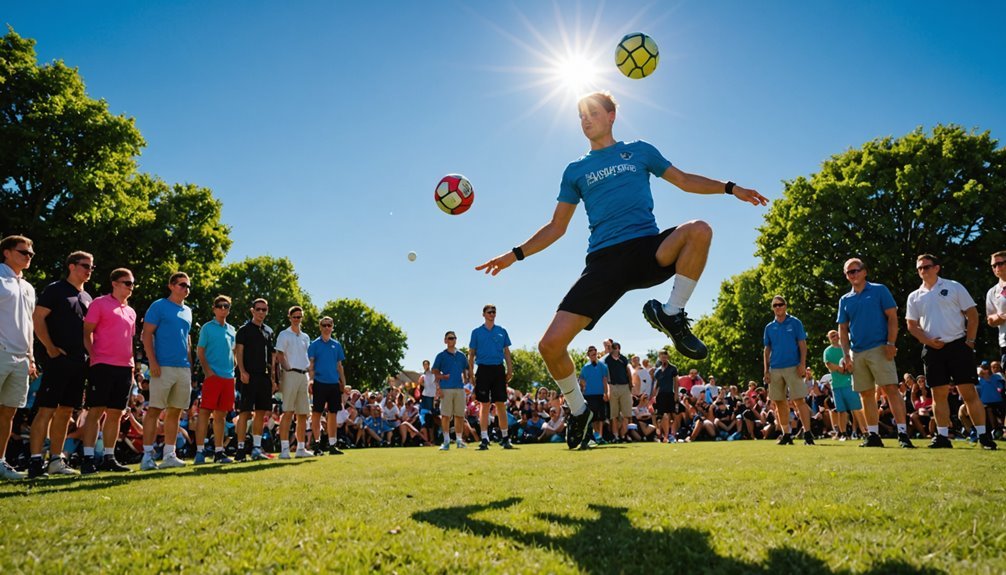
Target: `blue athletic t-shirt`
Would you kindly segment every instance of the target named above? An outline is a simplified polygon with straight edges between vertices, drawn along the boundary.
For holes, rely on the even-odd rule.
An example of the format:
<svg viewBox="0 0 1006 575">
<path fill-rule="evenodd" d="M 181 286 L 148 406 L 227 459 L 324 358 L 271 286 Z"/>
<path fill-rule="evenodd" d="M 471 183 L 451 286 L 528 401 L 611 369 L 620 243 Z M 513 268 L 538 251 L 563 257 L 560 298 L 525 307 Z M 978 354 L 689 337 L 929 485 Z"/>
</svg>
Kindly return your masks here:
<svg viewBox="0 0 1006 575">
<path fill-rule="evenodd" d="M 590 233 L 587 253 L 635 238 L 656 235 L 659 231 L 653 213 L 653 199 L 650 187 L 650 173 L 660 177 L 672 163 L 663 157 L 655 147 L 643 140 L 628 143 L 618 142 L 606 148 L 595 150 L 569 164 L 564 172 L 557 201 L 577 205 L 582 199 L 587 213 Z"/>
<path fill-rule="evenodd" d="M 480 365 L 503 365 L 505 358 L 503 350 L 511 345 L 511 341 L 505 329 L 498 325 L 494 325 L 491 331 L 483 324 L 472 331 L 469 348 L 475 351 L 475 364 Z"/>
<path fill-rule="evenodd" d="M 806 340 L 806 333 L 801 321 L 789 314 L 782 322 L 773 320 L 765 326 L 763 340 L 764 345 L 771 348 L 769 363 L 770 369 L 781 369 L 798 366 L 800 362 L 800 354 L 798 342 Z"/>
<path fill-rule="evenodd" d="M 603 378 L 608 377 L 609 371 L 607 366 L 602 361 L 594 364 L 588 362 L 581 370 L 580 378 L 584 380 L 585 384 L 583 392 L 583 396 L 594 395 L 604 395 L 604 390 Z"/>
<path fill-rule="evenodd" d="M 338 363 L 345 360 L 344 350 L 340 343 L 332 337 L 326 342 L 320 336 L 309 344 L 308 353 L 309 359 L 314 359 L 314 380 L 319 383 L 334 384 L 340 383 L 340 378 L 338 370 Z"/>
<path fill-rule="evenodd" d="M 152 303 L 145 314 L 144 321 L 146 325 L 157 326 L 154 335 L 154 349 L 157 362 L 161 367 L 174 367 L 187 368 L 191 367 L 189 360 L 189 337 L 192 321 L 192 313 L 191 308 L 184 304 L 179 305 L 166 298 L 162 298 Z"/>
<path fill-rule="evenodd" d="M 888 340 L 888 322 L 886 310 L 898 307 L 888 288 L 882 284 L 867 282 L 859 294 L 852 290 L 841 296 L 838 307 L 837 324 L 848 323 L 850 344 L 852 351 L 861 352 L 886 344 Z"/>
<path fill-rule="evenodd" d="M 449 378 L 440 380 L 439 385 L 441 389 L 462 389 L 464 385 L 463 378 L 463 372 L 468 369 L 468 364 L 467 357 L 457 349 L 453 354 L 447 350 L 443 350 L 436 356 L 431 369 L 439 370 L 444 375 L 449 375 Z"/>
<path fill-rule="evenodd" d="M 205 356 L 211 370 L 219 377 L 233 379 L 235 375 L 235 366 L 234 351 L 236 340 L 236 329 L 228 323 L 221 324 L 214 319 L 203 325 L 200 331 L 197 346 L 203 348 Z"/>
</svg>

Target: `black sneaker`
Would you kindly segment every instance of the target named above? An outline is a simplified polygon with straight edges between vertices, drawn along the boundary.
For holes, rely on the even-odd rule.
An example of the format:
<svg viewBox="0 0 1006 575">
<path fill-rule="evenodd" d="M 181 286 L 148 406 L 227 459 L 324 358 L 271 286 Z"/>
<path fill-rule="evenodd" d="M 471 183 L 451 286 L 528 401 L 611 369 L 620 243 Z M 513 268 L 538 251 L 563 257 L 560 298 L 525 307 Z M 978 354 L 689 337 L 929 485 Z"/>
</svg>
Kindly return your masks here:
<svg viewBox="0 0 1006 575">
<path fill-rule="evenodd" d="M 569 449 L 577 449 L 588 440 L 588 434 L 593 418 L 593 413 L 589 408 L 579 415 L 571 415 L 567 424 L 566 435 L 566 441 Z"/>
<path fill-rule="evenodd" d="M 500 444 L 503 449 L 514 449 L 513 445 L 512 445 L 509 437 L 505 437 L 501 440 Z"/>
<path fill-rule="evenodd" d="M 651 326 L 672 339 L 675 349 L 684 356 L 696 360 L 703 360 L 708 356 L 708 350 L 704 343 L 691 333 L 690 326 L 690 320 L 684 310 L 672 316 L 664 312 L 662 304 L 654 299 L 647 302 L 643 308 L 643 316 Z"/>
<path fill-rule="evenodd" d="M 993 439 L 991 432 L 987 432 L 978 436 L 978 443 L 986 450 L 997 450 L 997 445 Z"/>
<path fill-rule="evenodd" d="M 331 446 L 327 452 L 331 455 L 340 455 L 345 454 L 337 447 L 335 446 Z"/>
<path fill-rule="evenodd" d="M 489 448 L 490 443 L 488 439 L 483 438 L 481 441 L 478 449 L 481 450 L 488 450 Z"/>
<path fill-rule="evenodd" d="M 106 456 L 98 466 L 100 471 L 119 472 L 130 472 L 131 469 L 122 465 L 112 456 Z"/>
<path fill-rule="evenodd" d="M 88 475 L 97 473 L 98 470 L 95 464 L 95 461 L 93 455 L 88 457 L 84 457 L 82 462 L 80 471 L 82 475 Z"/>
<path fill-rule="evenodd" d="M 28 479 L 47 478 L 48 476 L 47 470 L 42 458 L 32 457 L 30 460 L 28 468 Z"/>
<path fill-rule="evenodd" d="M 815 439 L 814 435 L 810 432 L 809 431 L 804 433 L 803 440 L 805 445 L 815 445 L 814 439 Z"/>
<path fill-rule="evenodd" d="M 915 447 L 911 441 L 907 433 L 899 433 L 898 436 L 899 447 L 907 449 L 914 449 Z"/>
<path fill-rule="evenodd" d="M 867 436 L 865 440 L 858 447 L 878 447 L 882 448 L 884 445 L 879 435 L 871 432 Z"/>
<path fill-rule="evenodd" d="M 933 449 L 948 449 L 953 448 L 952 442 L 945 436 L 937 434 L 933 438 L 931 442 L 927 447 Z"/>
<path fill-rule="evenodd" d="M 787 433 L 782 435 L 781 435 L 777 442 L 777 445 L 794 445 L 793 439 L 791 434 Z"/>
<path fill-rule="evenodd" d="M 247 455 L 245 449 L 240 449 L 235 453 L 234 462 L 243 462 L 247 461 Z"/>
</svg>

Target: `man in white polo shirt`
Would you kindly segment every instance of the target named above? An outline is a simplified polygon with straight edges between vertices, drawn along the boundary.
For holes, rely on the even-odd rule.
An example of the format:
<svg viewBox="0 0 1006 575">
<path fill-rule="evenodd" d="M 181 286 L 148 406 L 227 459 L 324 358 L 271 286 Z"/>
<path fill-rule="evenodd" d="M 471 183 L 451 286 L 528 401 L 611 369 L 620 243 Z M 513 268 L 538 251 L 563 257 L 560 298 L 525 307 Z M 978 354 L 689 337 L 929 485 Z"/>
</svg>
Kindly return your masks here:
<svg viewBox="0 0 1006 575">
<path fill-rule="evenodd" d="M 31 240 L 25 236 L 6 236 L 0 243 L 3 259 L 0 265 L 0 477 L 7 479 L 23 479 L 25 475 L 14 470 L 3 458 L 12 428 L 12 421 L 17 409 L 26 406 L 29 378 L 36 376 L 36 370 L 32 350 L 34 334 L 33 317 L 36 299 L 34 288 L 24 278 L 22 272 L 29 267 L 34 254 Z"/>
<path fill-rule="evenodd" d="M 974 301 L 964 287 L 957 282 L 939 277 L 941 267 L 936 257 L 930 254 L 917 256 L 916 268 L 923 284 L 908 296 L 906 318 L 909 332 L 924 345 L 922 356 L 928 385 L 932 391 L 934 414 L 937 424 L 937 433 L 933 438 L 929 448 L 952 448 L 948 433 L 951 419 L 948 401 L 949 386 L 953 381 L 967 406 L 979 436 L 979 442 L 984 449 L 993 450 L 997 447 L 985 425 L 985 409 L 976 391 L 977 376 L 974 349 L 978 326 L 978 312 Z"/>
<path fill-rule="evenodd" d="M 986 307 L 987 321 L 989 325 L 998 329 L 998 343 L 1001 355 L 1001 363 L 1006 365 L 1006 249 L 992 254 L 991 259 L 992 271 L 999 281 L 987 292 L 986 301 Z"/>
<path fill-rule="evenodd" d="M 296 438 L 298 443 L 296 457 L 311 457 L 313 453 L 307 450 L 305 442 L 307 417 L 311 410 L 309 398 L 309 384 L 308 371 L 311 365 L 308 351 L 311 341 L 308 335 L 300 330 L 303 317 L 303 307 L 294 306 L 289 309 L 288 316 L 291 326 L 279 333 L 276 345 L 277 359 L 283 370 L 281 384 L 281 391 L 283 398 L 279 435 L 281 442 L 281 450 L 280 459 L 290 459 L 289 431 L 292 416 L 296 413 Z"/>
</svg>

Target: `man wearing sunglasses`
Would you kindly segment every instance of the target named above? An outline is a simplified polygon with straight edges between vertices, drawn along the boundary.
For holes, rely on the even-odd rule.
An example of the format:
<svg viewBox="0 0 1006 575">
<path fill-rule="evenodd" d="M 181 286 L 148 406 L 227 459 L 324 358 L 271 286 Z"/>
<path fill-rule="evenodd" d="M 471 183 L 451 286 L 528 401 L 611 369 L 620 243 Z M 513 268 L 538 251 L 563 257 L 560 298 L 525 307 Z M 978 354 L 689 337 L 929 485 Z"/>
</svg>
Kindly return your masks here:
<svg viewBox="0 0 1006 575">
<path fill-rule="evenodd" d="M 153 450 L 159 416 L 164 412 L 164 452 L 160 468 L 182 467 L 186 464 L 176 455 L 176 441 L 181 411 L 189 408 L 192 384 L 191 338 L 192 310 L 184 302 L 191 290 L 190 277 L 185 272 L 176 272 L 170 278 L 168 284 L 169 296 L 152 302 L 145 316 L 141 339 L 149 362 L 151 378 L 149 407 L 144 417 L 144 455 L 140 465 L 141 470 L 158 469 Z"/>
<path fill-rule="evenodd" d="M 908 330 L 923 346 L 922 356 L 927 382 L 933 396 L 933 410 L 938 432 L 933 438 L 929 448 L 953 448 L 948 436 L 951 416 L 948 398 L 951 383 L 955 384 L 960 395 L 967 406 L 978 435 L 979 444 L 986 450 L 996 450 L 997 446 L 986 428 L 985 409 L 976 390 L 977 378 L 974 348 L 977 334 L 979 316 L 976 304 L 964 287 L 955 281 L 939 277 L 941 267 L 936 257 L 930 254 L 917 256 L 916 268 L 923 284 L 908 296 L 906 314 Z"/>
<path fill-rule="evenodd" d="M 906 406 L 899 389 L 899 379 L 894 359 L 896 354 L 896 340 L 899 330 L 896 303 L 888 288 L 880 283 L 867 282 L 868 268 L 860 258 L 850 258 L 844 263 L 843 271 L 852 289 L 840 298 L 837 317 L 839 336 L 843 354 L 840 365 L 852 374 L 853 390 L 860 394 L 868 433 L 860 447 L 884 447 L 879 434 L 879 415 L 876 388 L 881 388 L 886 395 L 897 426 L 899 446 L 903 448 L 915 448 L 907 434 Z"/>
<path fill-rule="evenodd" d="M 465 355 L 456 349 L 457 338 L 454 331 L 446 331 L 444 341 L 447 347 L 436 356 L 432 368 L 436 384 L 436 396 L 440 397 L 440 407 L 443 442 L 439 450 L 448 451 L 451 443 L 450 425 L 453 418 L 455 432 L 456 446 L 460 449 L 467 447 L 462 438 L 465 431 L 465 422 L 464 418 L 466 405 L 465 400 L 464 382 L 468 376 L 469 363 Z"/>
<path fill-rule="evenodd" d="M 487 450 L 489 446 L 489 437 L 488 432 L 490 404 L 495 403 L 501 434 L 500 444 L 505 449 L 513 449 L 508 434 L 508 419 L 505 404 L 508 398 L 507 385 L 513 375 L 513 366 L 510 350 L 511 341 L 506 330 L 495 323 L 497 310 L 494 304 L 486 304 L 483 308 L 484 324 L 474 329 L 471 335 L 468 355 L 469 373 L 475 373 L 475 395 L 480 404 L 480 430 L 481 442 L 478 450 Z"/>
<path fill-rule="evenodd" d="M 998 281 L 987 293 L 986 302 L 987 324 L 998 329 L 998 340 L 1001 356 L 1001 363 L 1006 364 L 1006 249 L 992 254 L 991 259 L 992 270 Z"/>
<path fill-rule="evenodd" d="M 13 235 L 0 240 L 3 261 L 0 265 L 0 448 L 5 451 L 12 428 L 13 417 L 18 409 L 26 406 L 29 383 L 29 379 L 37 376 L 32 346 L 34 337 L 33 315 L 36 303 L 35 290 L 23 276 L 23 271 L 29 268 L 33 257 L 32 242 L 28 237 Z M 4 459 L 4 453 L 0 451 L 0 477 L 7 479 L 23 479 L 25 475 L 14 470 Z"/>
<path fill-rule="evenodd" d="M 346 378 L 343 366 L 345 351 L 340 342 L 333 338 L 334 319 L 326 315 L 319 322 L 321 335 L 310 343 L 308 351 L 312 398 L 312 429 L 315 435 L 315 453 L 320 453 L 327 450 L 330 455 L 340 455 L 344 453 L 338 449 L 338 433 L 337 415 L 343 408 L 343 396 L 346 391 Z M 321 443 L 321 415 L 327 411 L 326 423 L 327 427 L 327 445 Z"/>
<path fill-rule="evenodd" d="M 231 297 L 220 295 L 215 298 L 213 306 L 214 319 L 206 323 L 201 327 L 197 344 L 197 356 L 202 367 L 204 376 L 196 433 L 195 445 L 197 452 L 194 463 L 203 464 L 210 455 L 204 443 L 206 438 L 210 413 L 213 419 L 214 445 L 213 462 L 225 464 L 234 462 L 224 453 L 225 431 L 225 420 L 227 413 L 234 408 L 235 398 L 235 372 L 234 350 L 236 342 L 236 329 L 226 321 L 232 306 Z"/>
<path fill-rule="evenodd" d="M 764 367 L 764 380 L 768 387 L 769 398 L 775 405 L 779 423 L 783 431 L 777 443 L 781 445 L 793 445 L 788 405 L 792 404 L 804 428 L 804 444 L 814 445 L 809 409 L 806 402 L 807 388 L 803 379 L 806 373 L 806 358 L 807 354 L 806 335 L 802 322 L 795 317 L 787 313 L 787 302 L 781 295 L 775 295 L 771 302 L 774 319 L 765 326 L 763 335 L 764 351 L 763 355 Z"/>
<path fill-rule="evenodd" d="M 277 361 L 283 368 L 280 388 L 283 396 L 282 414 L 280 422 L 279 437 L 281 441 L 281 450 L 280 459 L 291 459 L 289 437 L 291 420 L 296 414 L 296 424 L 295 435 L 297 442 L 296 457 L 309 457 L 315 455 L 305 447 L 307 417 L 311 410 L 309 399 L 309 377 L 310 359 L 308 353 L 311 341 L 308 335 L 300 329 L 303 318 L 303 307 L 293 305 L 288 312 L 290 326 L 278 334 L 276 343 Z"/>
<path fill-rule="evenodd" d="M 40 295 L 33 316 L 35 335 L 47 350 L 39 360 L 43 370 L 43 378 L 35 402 L 37 411 L 31 425 L 29 479 L 50 474 L 75 474 L 66 464 L 62 452 L 69 421 L 74 409 L 83 407 L 87 360 L 82 335 L 84 318 L 93 299 L 84 289 L 84 285 L 90 278 L 94 268 L 92 255 L 82 251 L 74 251 L 66 259 L 67 276 L 48 285 Z M 48 466 L 43 463 L 43 448 L 47 434 L 50 438 L 50 456 Z"/>
<path fill-rule="evenodd" d="M 246 459 L 245 442 L 248 418 L 252 418 L 252 434 L 253 446 L 250 457 L 254 460 L 272 459 L 271 455 L 264 452 L 261 448 L 265 415 L 272 412 L 272 395 L 276 389 L 272 377 L 274 350 L 272 328 L 264 323 L 269 310 L 268 300 L 257 298 L 252 303 L 250 320 L 238 329 L 236 334 L 235 355 L 239 376 L 237 387 L 240 393 L 239 415 L 236 426 L 237 449 L 236 460 L 240 462 Z"/>
</svg>

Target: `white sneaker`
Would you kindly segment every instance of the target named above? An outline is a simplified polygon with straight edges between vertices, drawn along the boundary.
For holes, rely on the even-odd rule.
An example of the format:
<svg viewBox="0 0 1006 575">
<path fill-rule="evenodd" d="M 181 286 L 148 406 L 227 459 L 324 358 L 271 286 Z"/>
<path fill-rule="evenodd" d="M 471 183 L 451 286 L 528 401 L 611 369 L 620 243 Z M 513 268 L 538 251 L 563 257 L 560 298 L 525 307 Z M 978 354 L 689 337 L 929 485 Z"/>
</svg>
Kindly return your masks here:
<svg viewBox="0 0 1006 575">
<path fill-rule="evenodd" d="M 450 447 L 450 442 L 445 442 L 447 443 L 443 443 L 439 449 L 441 451 L 449 451 Z"/>
<path fill-rule="evenodd" d="M 61 457 L 58 457 L 50 460 L 46 471 L 51 475 L 75 475 L 79 474 L 78 472 L 67 465 L 65 460 Z"/>
<path fill-rule="evenodd" d="M 186 463 L 182 460 L 178 458 L 176 454 L 170 454 L 172 455 L 165 456 L 160 464 L 159 468 L 163 469 L 170 468 L 176 468 L 185 467 Z"/>
<path fill-rule="evenodd" d="M 147 455 L 145 454 L 141 460 L 140 469 L 142 471 L 156 470 L 160 468 L 153 458 L 152 455 Z"/>
<path fill-rule="evenodd" d="M 289 450 L 282 450 L 279 456 L 279 459 L 290 459 L 292 458 L 290 453 Z"/>
<path fill-rule="evenodd" d="M 297 458 L 310 457 L 316 456 L 313 452 L 303 448 L 298 448 L 295 454 Z"/>
<path fill-rule="evenodd" d="M 25 473 L 19 472 L 14 469 L 5 461 L 0 461 L 0 477 L 10 480 L 19 480 L 24 479 L 28 476 Z"/>
<path fill-rule="evenodd" d="M 459 438 L 456 443 L 456 448 L 461 449 L 467 448 L 467 444 L 461 440 Z"/>
</svg>

